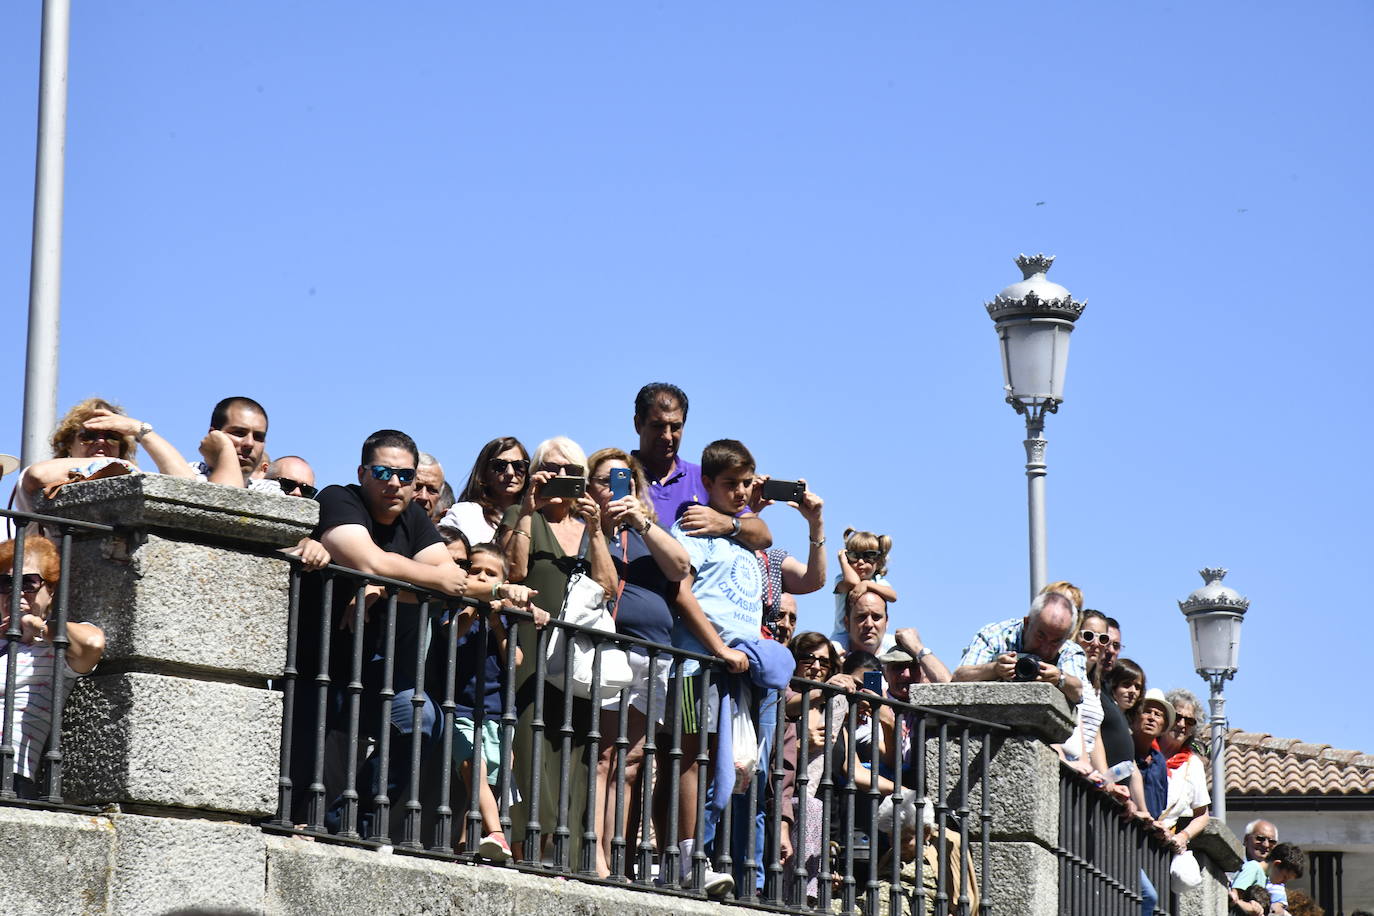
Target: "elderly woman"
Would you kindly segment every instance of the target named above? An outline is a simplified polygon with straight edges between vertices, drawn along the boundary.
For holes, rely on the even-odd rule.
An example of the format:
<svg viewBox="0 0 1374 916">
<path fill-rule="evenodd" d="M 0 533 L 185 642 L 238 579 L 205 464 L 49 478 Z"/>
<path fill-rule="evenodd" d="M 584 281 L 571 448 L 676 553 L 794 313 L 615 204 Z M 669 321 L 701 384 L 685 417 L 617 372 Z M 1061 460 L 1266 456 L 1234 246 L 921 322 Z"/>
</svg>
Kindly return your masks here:
<svg viewBox="0 0 1374 916">
<path fill-rule="evenodd" d="M 480 450 L 466 483 L 457 500 L 438 521 L 439 531 L 448 539 L 460 536 L 465 547 L 496 541 L 496 529 L 507 509 L 521 501 L 529 479 L 530 455 L 516 437 L 505 436 L 491 440 Z"/>
<path fill-rule="evenodd" d="M 136 469 L 134 458 L 139 444 L 143 446 L 159 472 L 171 476 L 193 478 L 195 474 L 175 447 L 155 432 L 150 424 L 127 416 L 117 405 L 99 398 L 89 398 L 74 405 L 57 425 L 50 440 L 55 458 L 35 463 L 22 472 L 15 503 L 21 511 L 31 511 L 37 496 L 46 487 L 69 480 L 73 471 L 86 475 L 104 465 L 117 462 Z"/>
<path fill-rule="evenodd" d="M 14 722 L 0 723 L 14 752 L 15 789 L 20 798 L 38 798 L 37 771 L 51 729 L 53 708 L 52 686 L 57 657 L 55 645 L 56 625 L 50 616 L 61 573 L 59 554 L 54 544 L 44 536 L 30 535 L 23 540 L 23 569 L 15 569 L 15 540 L 0 543 L 0 631 L 5 635 L 5 650 L 0 652 L 0 701 L 3 701 L 10 665 L 15 665 Z M 69 643 L 61 672 L 63 684 L 62 694 L 65 698 L 75 678 L 93 670 L 104 651 L 104 632 L 93 624 L 68 622 L 65 629 Z M 20 620 L 17 638 L 10 633 L 12 594 L 18 589 Z"/>
<path fill-rule="evenodd" d="M 521 499 L 506 509 L 498 533 L 509 567 L 509 581 L 530 587 L 534 603 L 559 620 L 571 573 L 582 568 L 609 596 L 615 596 L 618 578 L 601 526 L 601 505 L 587 494 L 574 498 L 547 495 L 544 490 L 556 478 L 586 478 L 587 460 L 581 446 L 564 436 L 541 442 L 534 452 L 532 474 Z M 543 684 L 543 759 L 539 817 L 542 837 L 552 837 L 558 820 L 565 703 L 572 702 L 573 729 L 568 767 L 568 820 L 570 857 L 567 864 L 575 868 L 580 860 L 588 774 L 586 758 L 594 711 L 589 700 L 567 697 L 551 681 Z M 516 783 L 523 795 L 531 786 L 533 754 L 532 726 L 536 688 L 537 632 L 530 626 L 520 626 L 518 641 L 524 661 L 516 671 L 516 704 L 520 711 L 515 743 Z M 523 804 L 512 813 L 513 824 L 525 824 L 530 816 Z M 537 857 L 539 850 L 525 850 L 526 857 Z"/>
<path fill-rule="evenodd" d="M 1190 842 L 1203 831 L 1209 820 L 1210 795 L 1205 767 L 1192 745 L 1205 721 L 1201 716 L 1201 707 L 1196 695 L 1180 687 L 1169 692 L 1166 697 L 1173 707 L 1175 715 L 1173 725 L 1159 738 L 1159 746 L 1167 759 L 1168 786 L 1166 807 L 1158 819 L 1160 825 L 1172 834 L 1171 840 L 1177 852 L 1186 850 Z"/>
</svg>

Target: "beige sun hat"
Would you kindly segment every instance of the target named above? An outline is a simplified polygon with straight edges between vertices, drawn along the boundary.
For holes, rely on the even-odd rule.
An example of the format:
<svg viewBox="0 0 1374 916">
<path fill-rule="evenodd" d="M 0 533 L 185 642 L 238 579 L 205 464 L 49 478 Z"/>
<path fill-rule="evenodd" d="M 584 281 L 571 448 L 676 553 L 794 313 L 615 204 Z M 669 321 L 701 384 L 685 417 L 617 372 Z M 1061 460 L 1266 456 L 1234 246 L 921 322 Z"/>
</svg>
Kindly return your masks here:
<svg viewBox="0 0 1374 916">
<path fill-rule="evenodd" d="M 0 478 L 18 469 L 20 462 L 18 458 L 12 455 L 0 453 Z"/>
</svg>

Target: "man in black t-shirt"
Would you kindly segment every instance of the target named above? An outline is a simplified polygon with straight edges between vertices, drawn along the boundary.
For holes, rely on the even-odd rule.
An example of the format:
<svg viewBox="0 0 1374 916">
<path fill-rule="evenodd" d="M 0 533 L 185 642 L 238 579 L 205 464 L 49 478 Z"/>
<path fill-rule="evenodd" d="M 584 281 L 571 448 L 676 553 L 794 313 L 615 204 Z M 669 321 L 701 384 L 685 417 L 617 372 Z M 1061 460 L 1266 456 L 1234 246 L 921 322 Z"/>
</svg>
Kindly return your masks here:
<svg viewBox="0 0 1374 916">
<path fill-rule="evenodd" d="M 453 561 L 430 518 L 413 499 L 418 450 L 410 436 L 395 430 L 380 430 L 364 441 L 357 485 L 327 487 L 319 493 L 320 518 L 313 536 L 325 546 L 335 563 L 368 574 L 403 580 L 447 595 L 462 596 L 467 576 Z M 386 613 L 382 586 L 365 586 L 362 635 L 356 634 L 358 583 L 338 575 L 334 580 L 330 616 L 328 727 L 334 730 L 348 728 L 348 685 L 356 642 L 360 638 L 363 663 L 361 707 L 358 725 L 362 736 L 378 737 L 381 729 L 381 690 L 385 683 Z M 414 604 L 403 604 L 397 610 L 393 659 L 390 751 L 386 792 L 394 807 L 408 795 L 410 736 L 417 728 L 426 739 L 438 716 L 436 703 L 426 696 L 417 722 L 412 701 L 417 688 L 416 655 L 430 621 L 421 619 Z M 307 687 L 318 673 L 323 583 L 315 576 L 303 581 L 297 657 L 298 681 L 295 733 L 305 740 L 301 745 L 293 741 L 293 782 L 299 803 L 312 778 L 314 713 L 319 694 Z M 359 769 L 357 791 L 364 804 L 378 792 L 379 755 L 374 754 Z M 365 813 L 358 826 L 363 837 L 385 833 L 388 825 L 374 824 Z M 329 829 L 338 830 L 342 805 L 336 802 L 325 819 Z M 414 600 L 409 592 L 401 592 L 401 601 Z M 432 604 L 431 615 L 442 609 Z"/>
</svg>

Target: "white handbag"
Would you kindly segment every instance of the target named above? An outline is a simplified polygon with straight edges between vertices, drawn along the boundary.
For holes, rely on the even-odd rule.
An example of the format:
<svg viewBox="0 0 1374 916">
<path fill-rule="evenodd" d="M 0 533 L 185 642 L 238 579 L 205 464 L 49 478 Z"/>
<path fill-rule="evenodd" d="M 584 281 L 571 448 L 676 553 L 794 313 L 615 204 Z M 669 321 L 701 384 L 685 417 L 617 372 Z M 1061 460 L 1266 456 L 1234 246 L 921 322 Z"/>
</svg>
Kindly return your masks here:
<svg viewBox="0 0 1374 916">
<path fill-rule="evenodd" d="M 593 674 L 596 652 L 596 642 L 592 636 L 572 632 L 559 627 L 552 627 L 546 646 L 546 681 L 561 689 L 565 686 L 568 637 L 572 643 L 572 690 L 575 696 L 594 699 L 599 703 L 602 698 L 630 685 L 633 677 L 627 653 L 624 649 L 606 642 L 601 651 L 599 688 L 593 697 Z M 616 632 L 615 623 L 604 588 L 591 577 L 584 561 L 590 531 L 585 534 L 578 555 L 579 565 L 569 578 L 562 606 L 554 619 L 608 633 Z"/>
</svg>

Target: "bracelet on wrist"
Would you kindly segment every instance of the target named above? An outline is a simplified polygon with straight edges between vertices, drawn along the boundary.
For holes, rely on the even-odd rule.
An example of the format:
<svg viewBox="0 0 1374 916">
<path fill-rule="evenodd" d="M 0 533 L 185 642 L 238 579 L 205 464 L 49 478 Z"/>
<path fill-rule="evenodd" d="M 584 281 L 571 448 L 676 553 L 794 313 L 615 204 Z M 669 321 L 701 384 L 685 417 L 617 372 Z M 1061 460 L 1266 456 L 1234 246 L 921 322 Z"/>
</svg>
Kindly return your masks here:
<svg viewBox="0 0 1374 916">
<path fill-rule="evenodd" d="M 810 540 L 809 542 L 812 547 L 819 548 L 823 546 L 826 542 L 824 535 L 818 540 Z"/>
<path fill-rule="evenodd" d="M 531 540 L 532 542 L 532 535 L 528 532 L 518 528 L 511 529 L 513 534 L 518 535 L 522 535 Z"/>
<path fill-rule="evenodd" d="M 653 525 L 652 521 L 646 516 L 642 527 L 637 530 L 641 537 L 647 536 L 648 533 Z"/>
</svg>

